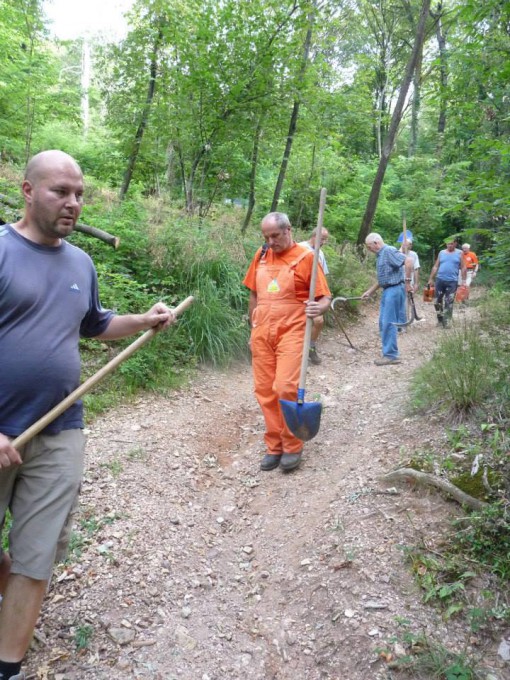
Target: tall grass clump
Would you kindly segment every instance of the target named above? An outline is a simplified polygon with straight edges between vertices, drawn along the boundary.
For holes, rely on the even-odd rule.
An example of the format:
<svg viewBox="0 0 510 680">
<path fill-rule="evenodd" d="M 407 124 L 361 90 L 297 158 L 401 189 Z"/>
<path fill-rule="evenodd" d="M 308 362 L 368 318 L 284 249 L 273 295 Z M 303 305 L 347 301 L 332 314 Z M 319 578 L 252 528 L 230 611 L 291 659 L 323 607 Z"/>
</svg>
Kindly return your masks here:
<svg viewBox="0 0 510 680">
<path fill-rule="evenodd" d="M 459 329 L 451 330 L 439 343 L 430 361 L 423 365 L 414 375 L 411 388 L 415 407 L 422 408 L 437 407 L 455 414 L 466 413 L 475 407 L 481 405 L 485 398 L 490 394 L 498 368 L 496 347 L 487 336 L 481 334 L 477 328 L 466 324 Z"/>
<path fill-rule="evenodd" d="M 164 269 L 170 271 L 176 290 L 182 298 L 192 294 L 196 300 L 179 323 L 178 333 L 181 339 L 188 343 L 190 351 L 199 361 L 207 361 L 220 365 L 228 363 L 230 359 L 241 356 L 247 352 L 249 333 L 247 321 L 248 292 L 242 283 L 247 264 L 240 233 L 231 226 L 221 230 L 215 225 L 205 222 L 195 225 L 181 221 L 182 229 L 160 232 L 157 248 Z"/>
</svg>

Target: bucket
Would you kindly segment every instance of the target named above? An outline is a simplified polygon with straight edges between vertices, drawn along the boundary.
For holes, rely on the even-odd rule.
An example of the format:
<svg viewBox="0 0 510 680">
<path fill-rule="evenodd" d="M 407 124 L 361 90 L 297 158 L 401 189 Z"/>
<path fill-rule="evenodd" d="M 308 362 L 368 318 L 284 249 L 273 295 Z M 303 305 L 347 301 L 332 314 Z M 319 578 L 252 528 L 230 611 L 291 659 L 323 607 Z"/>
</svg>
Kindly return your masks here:
<svg viewBox="0 0 510 680">
<path fill-rule="evenodd" d="M 434 286 L 432 286 L 426 285 L 423 291 L 423 301 L 426 302 L 432 302 L 434 298 L 435 289 Z"/>
<path fill-rule="evenodd" d="M 461 303 L 467 301 L 469 297 L 469 288 L 465 285 L 460 285 L 457 289 L 455 299 L 456 302 L 460 302 Z"/>
</svg>

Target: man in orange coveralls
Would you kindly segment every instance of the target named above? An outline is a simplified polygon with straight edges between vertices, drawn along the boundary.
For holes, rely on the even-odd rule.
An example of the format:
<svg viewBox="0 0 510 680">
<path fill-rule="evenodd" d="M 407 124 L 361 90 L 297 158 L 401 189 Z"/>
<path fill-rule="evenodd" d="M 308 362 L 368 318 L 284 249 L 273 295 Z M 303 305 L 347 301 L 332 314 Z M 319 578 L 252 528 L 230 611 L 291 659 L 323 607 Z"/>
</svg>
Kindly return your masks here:
<svg viewBox="0 0 510 680">
<path fill-rule="evenodd" d="M 287 427 L 279 403 L 280 398 L 296 402 L 306 322 L 306 317 L 314 318 L 325 313 L 330 306 L 331 296 L 322 268 L 318 268 L 314 301 L 308 301 L 314 253 L 294 242 L 289 219 L 285 213 L 273 212 L 265 216 L 260 226 L 266 243 L 255 254 L 243 282 L 250 289 L 249 312 L 251 331 L 251 347 L 255 394 L 264 415 L 266 430 L 264 438 L 267 450 L 261 462 L 261 470 L 268 471 L 280 466 L 286 472 L 299 466 L 302 454 L 303 442 L 294 436 Z"/>
</svg>

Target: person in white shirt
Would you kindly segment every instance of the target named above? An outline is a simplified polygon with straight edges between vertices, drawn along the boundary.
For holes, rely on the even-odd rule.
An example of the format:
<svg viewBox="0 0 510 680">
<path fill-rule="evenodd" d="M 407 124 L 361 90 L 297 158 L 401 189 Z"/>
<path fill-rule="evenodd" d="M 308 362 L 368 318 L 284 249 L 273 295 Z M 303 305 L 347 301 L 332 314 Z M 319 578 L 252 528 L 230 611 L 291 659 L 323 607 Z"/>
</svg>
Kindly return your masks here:
<svg viewBox="0 0 510 680">
<path fill-rule="evenodd" d="M 412 236 L 408 230 L 407 235 L 407 255 L 411 257 L 413 261 L 412 279 L 411 284 L 411 289 L 414 293 L 418 291 L 419 283 L 420 263 L 418 254 L 412 249 L 413 241 Z M 404 252 L 403 239 L 403 234 L 401 234 L 398 239 L 398 242 L 402 244 L 400 248 L 400 252 Z"/>
</svg>

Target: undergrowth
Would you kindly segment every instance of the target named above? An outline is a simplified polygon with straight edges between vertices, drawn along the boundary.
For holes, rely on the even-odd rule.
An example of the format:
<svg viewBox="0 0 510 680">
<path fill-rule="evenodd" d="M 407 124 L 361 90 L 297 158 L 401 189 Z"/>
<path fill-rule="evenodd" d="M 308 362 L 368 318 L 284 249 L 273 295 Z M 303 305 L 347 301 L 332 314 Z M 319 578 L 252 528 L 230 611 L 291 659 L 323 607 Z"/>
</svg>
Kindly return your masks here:
<svg viewBox="0 0 510 680">
<path fill-rule="evenodd" d="M 415 406 L 423 412 L 432 411 L 443 415 L 446 425 L 455 415 L 456 425 L 450 429 L 446 428 L 446 437 L 443 446 L 414 452 L 411 466 L 445 478 L 467 493 L 484 501 L 483 509 L 464 513 L 453 520 L 449 530 L 435 546 L 424 540 L 421 544 L 405 547 L 404 554 L 427 603 L 438 608 L 445 620 L 455 616 L 462 616 L 474 634 L 491 633 L 494 628 L 510 624 L 510 445 L 510 393 L 506 377 L 510 363 L 508 332 L 510 328 L 510 295 L 494 289 L 481 300 L 477 322 L 445 334 L 437 346 L 431 359 L 414 375 L 412 387 Z M 434 676 L 434 665 L 422 668 L 423 677 L 454 678 L 478 678 L 477 671 L 465 660 L 459 665 L 455 659 L 449 676 L 446 672 L 446 658 L 439 665 L 443 669 Z M 428 653 L 420 659 L 432 660 Z"/>
</svg>

